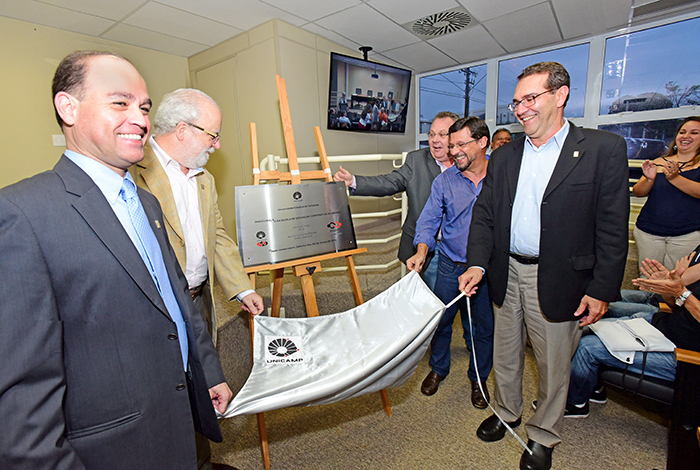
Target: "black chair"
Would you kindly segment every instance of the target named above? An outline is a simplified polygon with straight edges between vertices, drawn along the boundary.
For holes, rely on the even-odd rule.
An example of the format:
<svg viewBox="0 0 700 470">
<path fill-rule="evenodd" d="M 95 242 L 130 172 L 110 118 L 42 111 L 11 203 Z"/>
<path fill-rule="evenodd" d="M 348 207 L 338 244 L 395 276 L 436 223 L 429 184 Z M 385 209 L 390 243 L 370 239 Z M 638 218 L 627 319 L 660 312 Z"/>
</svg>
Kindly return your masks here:
<svg viewBox="0 0 700 470">
<path fill-rule="evenodd" d="M 676 349 L 677 369 L 676 378 L 673 382 L 606 367 L 601 368 L 599 376 L 605 385 L 615 389 L 651 400 L 662 405 L 666 411 L 670 411 L 671 421 L 668 440 L 667 470 L 685 470 L 700 469 L 700 352 Z"/>
</svg>

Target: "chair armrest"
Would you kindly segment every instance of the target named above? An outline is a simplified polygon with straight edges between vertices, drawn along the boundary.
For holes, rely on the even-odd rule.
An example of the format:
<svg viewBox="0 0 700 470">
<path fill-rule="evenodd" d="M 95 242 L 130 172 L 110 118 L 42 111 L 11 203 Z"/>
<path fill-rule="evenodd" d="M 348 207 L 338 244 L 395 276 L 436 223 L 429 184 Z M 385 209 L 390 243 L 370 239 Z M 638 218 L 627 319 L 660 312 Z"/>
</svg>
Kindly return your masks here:
<svg viewBox="0 0 700 470">
<path fill-rule="evenodd" d="M 672 313 L 673 311 L 670 306 L 663 302 L 659 302 L 659 310 L 662 312 L 668 313 Z"/>
<path fill-rule="evenodd" d="M 693 364 L 700 365 L 700 352 L 699 352 L 677 348 L 676 347 L 675 352 L 676 360 L 679 361 Z"/>
</svg>

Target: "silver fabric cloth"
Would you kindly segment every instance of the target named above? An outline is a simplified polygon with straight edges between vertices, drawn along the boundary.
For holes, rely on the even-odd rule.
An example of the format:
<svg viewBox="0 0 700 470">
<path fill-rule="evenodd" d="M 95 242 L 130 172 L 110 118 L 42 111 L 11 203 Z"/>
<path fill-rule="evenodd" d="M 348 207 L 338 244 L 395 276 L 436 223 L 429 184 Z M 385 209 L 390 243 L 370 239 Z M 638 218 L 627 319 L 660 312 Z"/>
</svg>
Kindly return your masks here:
<svg viewBox="0 0 700 470">
<path fill-rule="evenodd" d="M 364 304 L 345 312 L 317 317 L 288 319 L 258 316 L 254 320 L 254 364 L 248 380 L 221 417 L 258 413 L 287 407 L 326 404 L 402 385 L 410 378 L 427 349 L 445 306 L 428 288 L 417 273 L 412 272 L 388 289 Z"/>
</svg>

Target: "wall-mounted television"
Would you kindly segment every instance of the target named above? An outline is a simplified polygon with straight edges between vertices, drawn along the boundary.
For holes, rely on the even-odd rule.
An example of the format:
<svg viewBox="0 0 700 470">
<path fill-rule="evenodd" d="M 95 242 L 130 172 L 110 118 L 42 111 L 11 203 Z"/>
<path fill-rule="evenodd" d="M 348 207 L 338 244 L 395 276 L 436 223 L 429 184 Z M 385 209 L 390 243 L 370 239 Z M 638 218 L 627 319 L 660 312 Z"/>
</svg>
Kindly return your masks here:
<svg viewBox="0 0 700 470">
<path fill-rule="evenodd" d="M 336 53 L 331 54 L 327 129 L 360 132 L 405 132 L 409 98 L 411 75 L 410 70 L 385 65 Z"/>
</svg>

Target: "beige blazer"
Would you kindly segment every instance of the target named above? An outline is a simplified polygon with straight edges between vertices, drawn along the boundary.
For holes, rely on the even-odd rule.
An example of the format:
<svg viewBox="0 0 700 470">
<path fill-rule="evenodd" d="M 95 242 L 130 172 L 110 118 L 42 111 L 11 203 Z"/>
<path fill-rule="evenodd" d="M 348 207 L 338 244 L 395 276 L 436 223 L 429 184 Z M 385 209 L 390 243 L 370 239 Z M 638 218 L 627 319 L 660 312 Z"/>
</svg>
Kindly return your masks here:
<svg viewBox="0 0 700 470">
<path fill-rule="evenodd" d="M 213 175 L 205 170 L 197 176 L 199 201 L 206 254 L 208 260 L 209 286 L 213 289 L 215 275 L 227 298 L 232 301 L 239 293 L 254 287 L 244 270 L 237 245 L 226 232 L 217 202 L 218 198 Z M 152 193 L 161 204 L 168 236 L 181 267 L 184 273 L 186 262 L 186 252 L 184 235 L 169 181 L 165 172 L 150 146 L 145 147 L 145 159 L 129 168 L 137 185 Z M 211 313 L 212 338 L 216 344 L 216 316 L 213 308 Z"/>
</svg>

